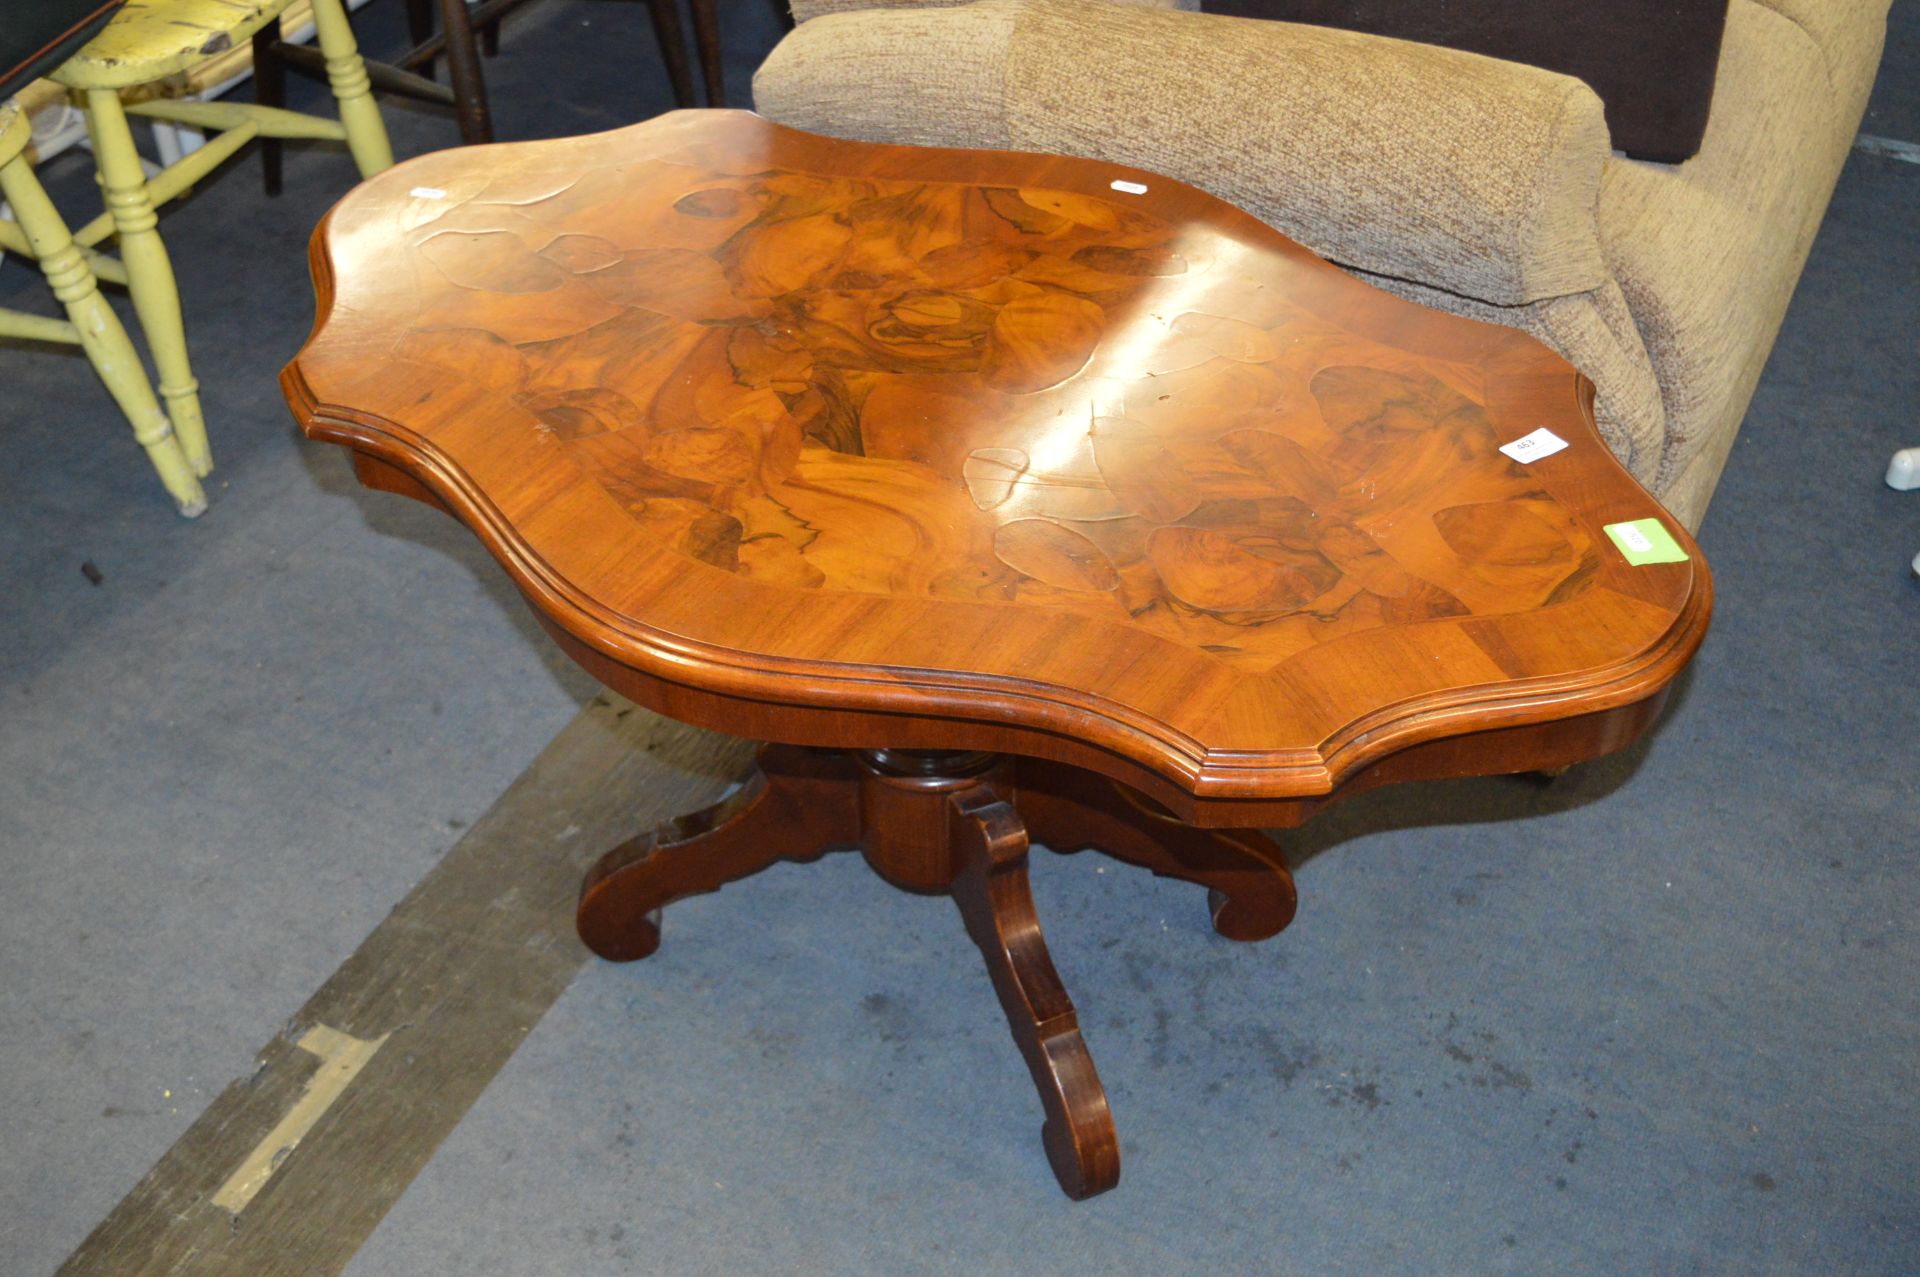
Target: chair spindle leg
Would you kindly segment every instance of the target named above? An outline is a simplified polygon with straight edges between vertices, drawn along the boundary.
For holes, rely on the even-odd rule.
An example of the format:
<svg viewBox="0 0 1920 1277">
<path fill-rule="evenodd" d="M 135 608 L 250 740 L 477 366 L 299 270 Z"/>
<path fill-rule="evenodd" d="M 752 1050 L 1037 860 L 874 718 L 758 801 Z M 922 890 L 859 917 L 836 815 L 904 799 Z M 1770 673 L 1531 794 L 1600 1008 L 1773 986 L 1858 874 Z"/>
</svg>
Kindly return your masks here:
<svg viewBox="0 0 1920 1277">
<path fill-rule="evenodd" d="M 211 471 L 212 463 L 196 381 L 188 356 L 179 296 L 171 261 L 157 231 L 157 218 L 124 110 L 115 89 L 87 89 L 87 116 L 105 197 L 119 240 L 134 304 L 159 374 L 160 392 L 183 450 L 194 473 L 203 477 Z"/>
</svg>

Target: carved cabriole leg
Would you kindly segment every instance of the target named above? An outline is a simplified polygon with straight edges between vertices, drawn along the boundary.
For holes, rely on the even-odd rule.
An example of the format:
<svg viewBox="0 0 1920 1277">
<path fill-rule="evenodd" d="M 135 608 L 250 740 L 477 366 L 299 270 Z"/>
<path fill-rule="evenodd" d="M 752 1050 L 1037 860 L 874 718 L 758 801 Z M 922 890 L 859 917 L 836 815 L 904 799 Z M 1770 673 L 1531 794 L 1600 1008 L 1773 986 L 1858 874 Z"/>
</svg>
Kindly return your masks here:
<svg viewBox="0 0 1920 1277">
<path fill-rule="evenodd" d="M 1129 788 L 1081 769 L 1024 758 L 1019 763 L 1017 804 L 1034 840 L 1055 851 L 1068 854 L 1091 847 L 1160 875 L 1207 885 L 1215 930 L 1227 938 L 1253 942 L 1273 936 L 1293 919 L 1298 897 L 1279 845 L 1261 832 L 1200 829 L 1162 812 Z"/>
<path fill-rule="evenodd" d="M 648 957 L 659 945 L 660 909 L 676 900 L 713 891 L 783 860 L 810 861 L 837 847 L 853 847 L 859 838 L 856 770 L 849 756 L 771 745 L 760 753 L 758 769 L 739 792 L 712 808 L 673 820 L 606 853 L 585 877 L 577 911 L 577 927 L 583 942 L 598 956 L 616 962 Z"/>
<path fill-rule="evenodd" d="M 1119 1146 L 1109 1106 L 1077 1022 L 1077 1016 L 1047 952 L 1030 893 L 1027 872 L 1028 835 L 1018 813 L 990 784 L 950 796 L 948 837 L 957 873 L 950 889 L 970 935 L 980 948 L 1015 1040 L 1027 1062 L 1044 1107 L 1043 1144 L 1060 1185 L 1070 1198 L 1083 1199 L 1115 1187 L 1119 1178 Z"/>
<path fill-rule="evenodd" d="M 78 340 L 93 367 L 132 426 L 135 438 L 144 448 L 161 481 L 183 515 L 192 518 L 206 510 L 206 498 L 153 391 L 139 358 L 121 323 L 98 292 L 96 281 L 68 230 L 23 158 L 16 156 L 0 164 L 0 188 L 58 300 L 63 304 Z"/>
<path fill-rule="evenodd" d="M 133 302 L 159 374 L 159 388 L 179 443 L 194 474 L 204 477 L 213 467 L 196 382 L 189 361 L 177 287 L 169 256 L 157 232 L 157 218 L 146 184 L 146 178 L 116 89 L 89 89 L 86 93 L 87 117 L 105 198 L 119 240 Z"/>
<path fill-rule="evenodd" d="M 392 166 L 394 161 L 386 128 L 371 93 L 371 84 L 341 0 L 314 0 L 311 7 L 318 45 L 323 55 L 329 81 L 351 153 L 362 176 L 369 177 Z"/>
</svg>

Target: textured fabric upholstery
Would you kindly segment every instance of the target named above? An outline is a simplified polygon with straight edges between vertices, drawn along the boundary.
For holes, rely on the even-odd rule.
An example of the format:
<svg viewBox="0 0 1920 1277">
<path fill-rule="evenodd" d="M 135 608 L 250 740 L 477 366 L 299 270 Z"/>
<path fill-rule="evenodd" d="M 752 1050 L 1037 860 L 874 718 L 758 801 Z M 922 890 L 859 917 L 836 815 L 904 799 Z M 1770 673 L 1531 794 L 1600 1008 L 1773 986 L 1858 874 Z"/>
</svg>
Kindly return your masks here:
<svg viewBox="0 0 1920 1277">
<path fill-rule="evenodd" d="M 1656 370 L 1666 415 L 1666 441 L 1656 486 L 1669 487 L 1696 456 L 1738 430 L 1820 222 L 1857 116 L 1835 102 L 1825 52 L 1804 30 L 1775 10 L 1749 0 L 1733 0 L 1723 47 L 1722 84 L 1706 143 L 1698 157 L 1677 167 L 1619 161 L 1609 165 L 1602 194 L 1602 235 Z"/>
<path fill-rule="evenodd" d="M 843 13 L 804 25 L 777 48 L 756 80 L 756 103 L 769 117 L 815 131 L 886 141 L 1023 149 L 1086 155 L 1167 173 L 1221 195 L 1378 286 L 1439 309 L 1524 330 L 1557 349 L 1596 383 L 1599 427 L 1620 458 L 1689 526 L 1697 526 L 1753 392 L 1864 106 L 1879 58 L 1888 0 L 1731 0 L 1707 130 L 1697 157 L 1675 166 L 1610 156 L 1597 98 L 1576 81 L 1528 67 L 1366 35 L 1070 0 L 982 0 L 967 6 Z M 872 0 L 818 0 L 815 8 L 872 9 Z"/>
<path fill-rule="evenodd" d="M 904 6 L 869 12 L 824 15 L 801 21 L 754 74 L 755 110 L 769 118 L 799 128 L 842 137 L 907 144 L 1006 149 L 1013 147 L 1004 86 L 1018 11 L 1000 0 L 984 0 L 962 7 Z"/>
<path fill-rule="evenodd" d="M 1418 281 L 1486 302 L 1509 305 L 1594 289 L 1607 280 L 1593 216 L 1608 141 L 1598 98 L 1572 78 L 1456 51 L 1306 26 L 1114 6 L 1089 0 L 982 0 L 963 9 L 888 10 L 816 19 L 785 40 L 756 75 L 755 102 L 769 117 L 812 130 L 877 140 L 995 147 L 1083 155 L 1149 169 L 1194 183 L 1254 213 L 1323 255 L 1356 269 Z"/>
<path fill-rule="evenodd" d="M 1115 15 L 1102 4 L 1029 0 L 1012 44 L 1007 90 L 1016 146 L 1027 149 L 1101 156 L 1188 180 L 1254 213 L 1331 259 L 1362 270 L 1418 281 L 1498 305 L 1582 292 L 1606 280 L 1593 214 L 1608 143 L 1601 103 L 1588 87 L 1571 78 L 1461 52 L 1301 25 L 1146 11 Z"/>
<path fill-rule="evenodd" d="M 1821 49 L 1836 88 L 1851 87 L 1858 78 L 1854 70 L 1869 58 L 1876 66 L 1884 36 L 1884 18 L 1889 7 L 1888 0 L 1756 0 L 1800 27 Z M 1870 76 L 1861 91 L 1871 87 Z"/>
</svg>

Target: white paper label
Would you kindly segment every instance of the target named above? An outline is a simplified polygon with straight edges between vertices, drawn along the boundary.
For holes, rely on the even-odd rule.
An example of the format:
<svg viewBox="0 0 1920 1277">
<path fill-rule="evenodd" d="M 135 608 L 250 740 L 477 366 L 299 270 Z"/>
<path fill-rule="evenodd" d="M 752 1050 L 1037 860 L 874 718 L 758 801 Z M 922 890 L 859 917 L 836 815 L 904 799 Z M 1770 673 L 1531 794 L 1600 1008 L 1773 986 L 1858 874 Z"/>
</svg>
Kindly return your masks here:
<svg viewBox="0 0 1920 1277">
<path fill-rule="evenodd" d="M 1110 183 L 1111 189 L 1124 193 L 1138 195 L 1145 194 L 1149 188 L 1145 185 L 1140 183 L 1124 180 L 1115 180 Z"/>
<path fill-rule="evenodd" d="M 412 188 L 409 193 L 412 197 L 433 200 L 445 199 L 447 193 L 444 189 L 438 188 L 421 186 Z"/>
<path fill-rule="evenodd" d="M 1528 435 L 1502 446 L 1499 451 L 1518 462 L 1525 463 L 1535 461 L 1563 450 L 1569 446 L 1566 441 L 1542 427 Z"/>
</svg>

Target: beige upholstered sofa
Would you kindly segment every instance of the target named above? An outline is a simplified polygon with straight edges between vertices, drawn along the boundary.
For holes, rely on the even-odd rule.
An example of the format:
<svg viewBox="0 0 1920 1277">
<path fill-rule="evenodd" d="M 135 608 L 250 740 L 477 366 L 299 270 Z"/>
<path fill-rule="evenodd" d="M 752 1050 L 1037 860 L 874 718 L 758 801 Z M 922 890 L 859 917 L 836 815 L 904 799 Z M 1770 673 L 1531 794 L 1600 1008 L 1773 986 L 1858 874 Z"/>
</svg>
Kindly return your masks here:
<svg viewBox="0 0 1920 1277">
<path fill-rule="evenodd" d="M 1070 153 L 1132 165 L 1186 180 L 1240 205 L 1327 258 L 1388 289 L 1450 311 L 1522 328 L 1557 349 L 1595 381 L 1600 427 L 1626 465 L 1690 526 L 1698 525 L 1744 415 L 1860 118 L 1879 60 L 1889 0 L 1731 0 L 1708 127 L 1700 153 L 1678 166 L 1634 161 L 1612 153 L 1600 101 L 1581 81 L 1528 66 L 1370 35 L 1185 12 L 1192 0 L 795 0 L 798 25 L 755 77 L 756 107 L 770 118 L 814 131 L 873 140 Z"/>
</svg>

